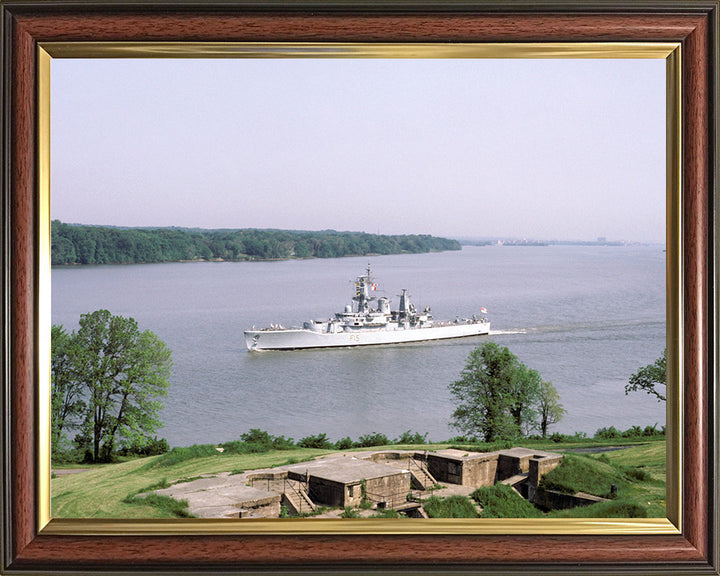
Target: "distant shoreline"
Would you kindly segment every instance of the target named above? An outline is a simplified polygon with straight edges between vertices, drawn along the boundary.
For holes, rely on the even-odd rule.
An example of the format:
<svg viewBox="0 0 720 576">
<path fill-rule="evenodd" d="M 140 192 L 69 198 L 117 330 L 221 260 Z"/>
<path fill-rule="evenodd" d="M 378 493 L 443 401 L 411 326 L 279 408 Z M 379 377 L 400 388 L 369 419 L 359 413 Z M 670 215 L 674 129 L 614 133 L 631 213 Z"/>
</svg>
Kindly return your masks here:
<svg viewBox="0 0 720 576">
<path fill-rule="evenodd" d="M 324 258 L 313 256 L 308 257 L 276 258 L 261 259 L 257 258 L 249 259 L 225 259 L 221 258 L 213 259 L 195 259 L 159 261 L 124 262 L 120 263 L 88 264 L 75 263 L 69 264 L 52 264 L 52 268 L 75 268 L 93 266 L 113 266 L 151 264 L 181 264 L 204 263 L 244 263 L 282 262 L 294 260 L 318 260 Z M 417 254 L 417 252 L 409 252 L 408 251 L 386 254 L 372 253 L 357 255 L 353 255 L 355 254 L 333 257 L 336 258 L 369 257 L 389 255 L 394 255 Z M 445 250 L 432 250 L 423 253 L 437 253 L 447 251 Z"/>
<path fill-rule="evenodd" d="M 329 230 L 311 231 L 265 229 L 208 230 L 177 228 L 128 228 L 67 224 L 56 220 L 51 223 L 51 265 L 66 266 L 200 262 L 280 261 L 300 259 L 428 253 L 463 249 L 457 240 L 427 235 L 387 235 Z"/>
</svg>

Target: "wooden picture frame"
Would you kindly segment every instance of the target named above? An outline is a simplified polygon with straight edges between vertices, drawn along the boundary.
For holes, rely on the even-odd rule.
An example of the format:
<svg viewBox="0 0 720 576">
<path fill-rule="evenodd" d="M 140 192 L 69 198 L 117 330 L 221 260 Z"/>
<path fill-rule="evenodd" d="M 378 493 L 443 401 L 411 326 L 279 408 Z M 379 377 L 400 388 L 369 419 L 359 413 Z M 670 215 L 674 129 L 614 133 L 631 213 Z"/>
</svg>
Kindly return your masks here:
<svg viewBox="0 0 720 576">
<path fill-rule="evenodd" d="M 237 1 L 183 2 L 12 0 L 2 2 L 2 145 L 3 373 L 2 482 L 3 486 L 2 569 L 10 574 L 66 572 L 145 571 L 168 573 L 289 572 L 365 572 L 640 573 L 719 573 L 717 458 L 717 246 L 715 212 L 718 165 L 717 146 L 718 2 L 678 0 L 624 3 L 543 1 L 529 5 L 509 2 L 249 2 Z M 41 447 L 47 441 L 41 397 L 46 391 L 40 326 L 49 319 L 41 296 L 42 272 L 47 264 L 47 203 L 38 193 L 48 178 L 45 116 L 38 111 L 47 103 L 37 85 L 48 64 L 43 45 L 61 43 L 68 54 L 85 43 L 107 42 L 132 47 L 132 43 L 320 43 L 542 43 L 568 47 L 576 42 L 678 44 L 671 66 L 680 66 L 677 95 L 680 113 L 669 154 L 681 160 L 667 175 L 678 182 L 680 205 L 669 208 L 669 225 L 679 238 L 680 277 L 676 281 L 680 307 L 672 316 L 677 339 L 676 377 L 682 382 L 674 444 L 681 465 L 669 508 L 675 528 L 644 532 L 624 522 L 600 534 L 569 529 L 529 533 L 520 523 L 484 533 L 455 529 L 384 532 L 362 523 L 349 530 L 295 530 L 289 524 L 261 525 L 255 530 L 198 529 L 199 523 L 147 524 L 119 521 L 93 526 L 84 521 L 52 524 L 41 504 L 49 472 Z"/>
</svg>

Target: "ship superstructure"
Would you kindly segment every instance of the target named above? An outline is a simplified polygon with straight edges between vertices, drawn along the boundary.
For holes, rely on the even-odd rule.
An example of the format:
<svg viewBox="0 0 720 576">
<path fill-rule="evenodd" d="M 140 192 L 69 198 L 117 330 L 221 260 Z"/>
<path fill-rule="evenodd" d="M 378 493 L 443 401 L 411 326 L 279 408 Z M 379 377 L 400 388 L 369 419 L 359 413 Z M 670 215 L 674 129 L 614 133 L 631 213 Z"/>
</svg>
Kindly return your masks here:
<svg viewBox="0 0 720 576">
<path fill-rule="evenodd" d="M 459 318 L 452 321 L 437 322 L 433 319 L 429 305 L 420 313 L 411 301 L 406 289 L 401 290 L 399 308 L 392 311 L 388 297 L 375 297 L 378 285 L 371 275 L 369 264 L 365 273 L 355 279 L 355 293 L 350 304 L 341 312 L 326 320 L 313 320 L 304 323 L 302 327 L 285 328 L 273 325 L 268 328 L 245 330 L 245 340 L 249 350 L 275 350 L 357 346 L 413 342 L 489 334 L 490 323 L 485 317 Z M 481 308 L 483 315 L 486 310 Z"/>
</svg>

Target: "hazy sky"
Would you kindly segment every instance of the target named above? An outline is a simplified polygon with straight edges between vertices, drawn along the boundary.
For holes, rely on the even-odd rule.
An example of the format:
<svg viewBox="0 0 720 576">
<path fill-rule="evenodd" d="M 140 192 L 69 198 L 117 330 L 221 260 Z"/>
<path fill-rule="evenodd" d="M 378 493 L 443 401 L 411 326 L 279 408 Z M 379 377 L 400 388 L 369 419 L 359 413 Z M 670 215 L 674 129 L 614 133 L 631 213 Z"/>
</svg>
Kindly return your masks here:
<svg viewBox="0 0 720 576">
<path fill-rule="evenodd" d="M 342 59 L 98 60 L 55 59 L 52 63 L 52 218 L 67 222 L 110 225 L 361 230 L 376 233 L 426 233 L 448 236 L 499 236 L 591 240 L 601 235 L 613 240 L 664 242 L 665 232 L 665 60 L 518 60 L 448 59 L 414 60 Z"/>
</svg>

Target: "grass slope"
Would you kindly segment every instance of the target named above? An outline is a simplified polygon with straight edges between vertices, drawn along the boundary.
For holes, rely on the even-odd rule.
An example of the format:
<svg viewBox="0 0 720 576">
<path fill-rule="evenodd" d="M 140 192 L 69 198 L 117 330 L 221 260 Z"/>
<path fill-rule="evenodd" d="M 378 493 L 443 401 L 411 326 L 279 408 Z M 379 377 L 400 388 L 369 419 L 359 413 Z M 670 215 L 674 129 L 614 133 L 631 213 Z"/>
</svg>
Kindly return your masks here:
<svg viewBox="0 0 720 576">
<path fill-rule="evenodd" d="M 553 512 L 551 516 L 564 517 L 643 517 L 642 507 L 647 517 L 666 517 L 666 511 L 666 446 L 665 442 L 652 442 L 647 444 L 597 455 L 569 455 L 562 464 L 543 478 L 543 484 L 547 487 L 569 492 L 581 491 L 603 497 L 610 497 L 610 484 L 615 484 L 618 488 L 617 497 L 610 503 L 598 504 L 587 507 Z"/>
<path fill-rule="evenodd" d="M 479 488 L 472 493 L 471 497 L 479 503 L 483 509 L 479 517 L 486 518 L 537 518 L 543 516 L 542 512 L 521 496 L 512 487 L 502 484 L 496 484 L 498 485 Z"/>
<path fill-rule="evenodd" d="M 51 480 L 52 516 L 59 518 L 174 518 L 178 513 L 148 503 L 124 502 L 128 497 L 158 485 L 167 484 L 204 475 L 267 468 L 308 459 L 337 451 L 315 448 L 297 448 L 292 450 L 279 450 L 258 454 L 217 454 L 192 458 L 165 466 L 152 465 L 163 456 L 143 458 L 118 464 L 81 466 L 90 470 L 77 474 L 61 475 Z M 641 468 L 650 478 L 645 481 L 631 480 L 621 490 L 618 498 L 628 503 L 642 505 L 647 509 L 648 516 L 665 517 L 665 441 L 654 441 L 646 444 L 600 455 L 588 457 L 597 463 L 612 468 L 609 463 L 632 468 Z M 437 450 L 448 447 L 448 443 L 419 445 L 374 447 L 352 451 L 418 449 Z M 547 442 L 533 447 L 551 450 L 561 447 Z"/>
<path fill-rule="evenodd" d="M 333 452 L 320 449 L 294 449 L 285 451 L 276 451 L 260 454 L 227 455 L 221 454 L 188 460 L 171 466 L 163 467 L 150 465 L 161 456 L 145 458 L 122 463 L 96 466 L 86 472 L 61 476 L 51 479 L 52 516 L 66 518 L 173 518 L 176 514 L 149 504 L 123 502 L 126 497 L 141 492 L 151 486 L 163 483 L 171 484 L 184 479 L 223 472 L 273 467 L 287 463 L 291 459 L 298 461 Z"/>
</svg>

